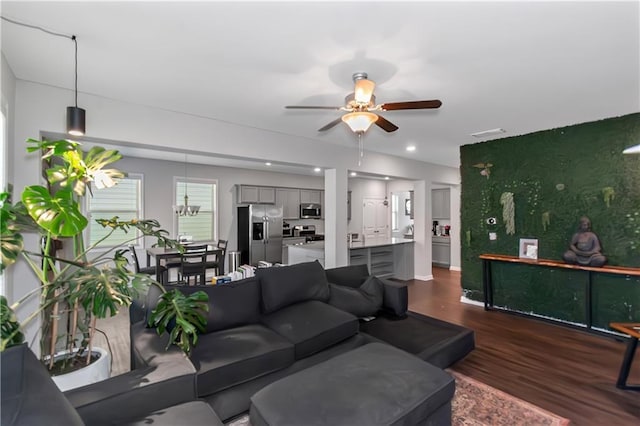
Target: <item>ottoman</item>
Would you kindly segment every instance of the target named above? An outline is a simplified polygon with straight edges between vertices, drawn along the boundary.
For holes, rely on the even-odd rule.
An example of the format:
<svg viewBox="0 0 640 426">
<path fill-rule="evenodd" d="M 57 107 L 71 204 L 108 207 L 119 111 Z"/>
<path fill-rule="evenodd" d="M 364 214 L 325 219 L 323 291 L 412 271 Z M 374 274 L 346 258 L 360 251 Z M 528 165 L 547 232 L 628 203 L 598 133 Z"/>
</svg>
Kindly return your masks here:
<svg viewBox="0 0 640 426">
<path fill-rule="evenodd" d="M 451 425 L 451 403 L 455 388 L 454 379 L 446 372 L 404 351 L 383 343 L 370 343 L 272 383 L 256 393 L 251 399 L 250 418 L 252 426 L 311 426 L 315 425 L 348 426 L 399 425 Z"/>
</svg>

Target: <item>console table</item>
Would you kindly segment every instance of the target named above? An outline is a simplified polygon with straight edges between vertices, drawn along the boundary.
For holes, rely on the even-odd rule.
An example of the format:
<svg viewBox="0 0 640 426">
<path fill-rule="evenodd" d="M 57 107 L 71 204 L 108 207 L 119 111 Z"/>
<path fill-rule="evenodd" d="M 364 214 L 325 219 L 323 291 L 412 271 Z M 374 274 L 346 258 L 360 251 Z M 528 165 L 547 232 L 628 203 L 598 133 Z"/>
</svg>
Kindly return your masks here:
<svg viewBox="0 0 640 426">
<path fill-rule="evenodd" d="M 623 360 L 616 386 L 621 389 L 640 391 L 640 385 L 629 385 L 626 383 L 629 375 L 632 362 L 638 343 L 638 339 L 640 338 L 640 323 L 617 323 L 610 323 L 610 327 L 613 329 L 629 335 L 629 341 Z"/>
<path fill-rule="evenodd" d="M 507 255 L 497 254 L 482 254 L 478 257 L 483 260 L 483 282 L 484 304 L 485 310 L 489 310 L 494 307 L 492 278 L 491 267 L 491 262 L 505 262 L 574 270 L 586 271 L 588 275 L 586 282 L 585 301 L 586 328 L 591 331 L 592 323 L 592 274 L 599 273 L 640 277 L 640 268 L 622 267 L 614 266 L 592 267 L 565 263 L 561 261 L 546 259 L 530 259 Z M 507 309 L 501 308 L 501 310 L 509 310 Z"/>
</svg>

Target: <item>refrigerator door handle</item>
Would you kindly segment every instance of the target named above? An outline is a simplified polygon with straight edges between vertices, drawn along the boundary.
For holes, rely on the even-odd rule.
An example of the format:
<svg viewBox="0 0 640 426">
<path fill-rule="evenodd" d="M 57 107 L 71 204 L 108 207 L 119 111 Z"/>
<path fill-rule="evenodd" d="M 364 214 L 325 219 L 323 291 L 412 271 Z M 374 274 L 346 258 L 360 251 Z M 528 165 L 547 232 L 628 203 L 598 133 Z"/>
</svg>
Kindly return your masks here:
<svg viewBox="0 0 640 426">
<path fill-rule="evenodd" d="M 264 224 L 265 229 L 264 242 L 266 245 L 269 241 L 269 222 L 267 217 L 265 217 Z"/>
</svg>

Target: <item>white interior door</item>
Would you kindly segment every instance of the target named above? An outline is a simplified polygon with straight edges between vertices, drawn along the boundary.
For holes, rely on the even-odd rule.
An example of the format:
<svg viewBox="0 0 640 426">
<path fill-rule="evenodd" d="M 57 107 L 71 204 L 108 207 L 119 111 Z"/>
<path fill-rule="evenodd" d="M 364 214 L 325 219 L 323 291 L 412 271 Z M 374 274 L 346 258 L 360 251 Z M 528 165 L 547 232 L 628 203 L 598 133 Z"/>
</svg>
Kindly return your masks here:
<svg viewBox="0 0 640 426">
<path fill-rule="evenodd" d="M 383 239 L 389 238 L 389 229 L 388 208 L 383 198 L 363 198 L 363 234 L 368 241 L 378 238 Z"/>
</svg>

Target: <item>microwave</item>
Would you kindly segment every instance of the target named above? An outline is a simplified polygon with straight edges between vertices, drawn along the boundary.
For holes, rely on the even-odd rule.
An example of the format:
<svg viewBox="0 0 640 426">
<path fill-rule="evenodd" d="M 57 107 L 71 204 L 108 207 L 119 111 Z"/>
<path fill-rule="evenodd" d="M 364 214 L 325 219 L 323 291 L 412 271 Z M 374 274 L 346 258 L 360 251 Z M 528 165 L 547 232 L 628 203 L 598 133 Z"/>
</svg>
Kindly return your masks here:
<svg viewBox="0 0 640 426">
<path fill-rule="evenodd" d="M 317 219 L 321 218 L 321 205 L 313 203 L 306 203 L 300 205 L 300 219 Z"/>
</svg>

